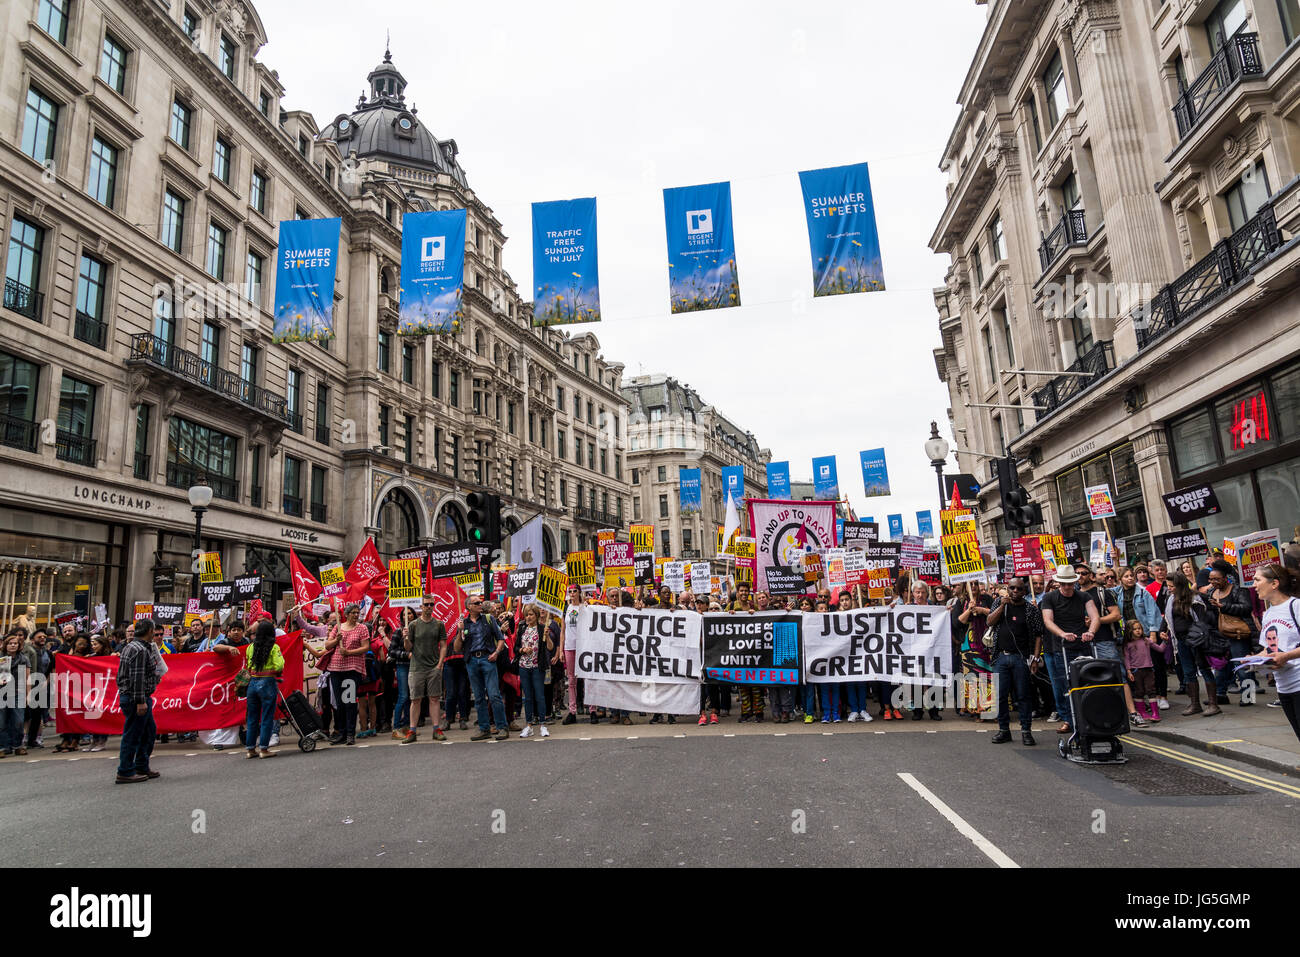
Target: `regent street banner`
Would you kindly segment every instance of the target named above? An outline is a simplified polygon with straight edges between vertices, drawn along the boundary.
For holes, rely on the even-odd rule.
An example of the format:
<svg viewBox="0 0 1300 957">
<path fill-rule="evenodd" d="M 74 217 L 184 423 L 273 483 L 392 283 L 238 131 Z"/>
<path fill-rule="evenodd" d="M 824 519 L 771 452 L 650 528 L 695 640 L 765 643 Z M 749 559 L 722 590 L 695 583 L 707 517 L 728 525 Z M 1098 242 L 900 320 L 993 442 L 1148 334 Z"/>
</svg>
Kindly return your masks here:
<svg viewBox="0 0 1300 957">
<path fill-rule="evenodd" d="M 724 506 L 727 496 L 733 497 L 738 507 L 745 495 L 744 471 L 743 466 L 724 466 L 721 471 L 722 475 Z"/>
<path fill-rule="evenodd" d="M 814 499 L 819 500 L 839 501 L 839 494 L 836 461 L 835 455 L 819 457 L 812 459 L 814 491 Z"/>
<path fill-rule="evenodd" d="M 279 226 L 275 286 L 273 341 L 278 342 L 330 339 L 334 334 L 334 293 L 341 225 L 341 218 L 282 221 Z"/>
<path fill-rule="evenodd" d="M 766 465 L 767 477 L 767 493 L 770 498 L 778 500 L 788 499 L 791 495 L 790 486 L 790 470 L 788 461 L 781 462 L 771 462 Z"/>
<path fill-rule="evenodd" d="M 585 702 L 599 706 L 673 714 L 691 714 L 699 712 L 701 673 L 701 616 L 691 612 L 650 609 L 615 609 L 594 605 L 582 605 L 575 623 L 569 625 L 574 641 L 576 674 L 585 680 Z"/>
<path fill-rule="evenodd" d="M 847 166 L 799 172 L 810 240 L 815 297 L 876 291 L 885 289 L 868 167 L 866 162 Z"/>
<path fill-rule="evenodd" d="M 952 644 L 948 610 L 940 606 L 909 606 L 893 608 L 872 608 L 836 613 L 804 613 L 802 627 L 806 681 L 811 684 L 874 681 L 914 685 L 944 684 L 952 674 Z"/>
<path fill-rule="evenodd" d="M 702 509 L 701 471 L 699 468 L 691 469 L 681 468 L 679 472 L 679 510 L 682 515 L 698 514 Z"/>
<path fill-rule="evenodd" d="M 534 312 L 532 323 L 534 327 L 601 321 L 597 249 L 597 200 L 592 198 L 532 203 Z"/>
<path fill-rule="evenodd" d="M 801 566 L 804 554 L 824 550 L 835 545 L 835 502 L 813 502 L 751 499 L 747 503 L 749 526 L 756 541 L 755 576 L 758 588 L 765 589 L 768 583 L 768 569 L 775 567 L 788 569 Z"/>
<path fill-rule="evenodd" d="M 802 656 L 801 628 L 803 620 L 801 613 L 776 613 L 741 615 L 714 613 L 703 615 L 703 652 L 704 674 L 707 681 L 747 685 L 795 685 L 800 683 Z"/>
<path fill-rule="evenodd" d="M 722 183 L 664 189 L 664 201 L 669 267 L 671 313 L 679 313 L 732 307 L 741 305 L 732 226 L 730 183 Z"/>
<path fill-rule="evenodd" d="M 402 335 L 424 335 L 434 333 L 450 333 L 459 323 L 462 313 L 464 258 L 466 231 L 466 210 L 455 210 L 409 213 L 403 215 L 402 232 L 401 288 L 398 331 Z"/>
</svg>

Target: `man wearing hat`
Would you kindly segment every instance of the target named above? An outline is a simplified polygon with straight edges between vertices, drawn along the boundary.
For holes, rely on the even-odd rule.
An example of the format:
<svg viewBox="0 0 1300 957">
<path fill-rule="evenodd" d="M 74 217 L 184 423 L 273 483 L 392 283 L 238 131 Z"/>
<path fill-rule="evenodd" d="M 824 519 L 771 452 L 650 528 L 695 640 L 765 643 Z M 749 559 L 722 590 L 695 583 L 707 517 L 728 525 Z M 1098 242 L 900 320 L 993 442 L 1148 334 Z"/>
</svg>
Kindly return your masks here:
<svg viewBox="0 0 1300 957">
<path fill-rule="evenodd" d="M 1043 597 L 1040 608 L 1043 617 L 1045 653 L 1050 678 L 1062 723 L 1057 729 L 1058 734 L 1073 733 L 1072 711 L 1068 695 L 1068 679 L 1066 669 L 1069 661 L 1090 652 L 1090 645 L 1100 625 L 1100 618 L 1095 604 L 1078 590 L 1079 576 L 1074 567 L 1066 565 L 1057 569 L 1055 579 L 1059 588 Z"/>
</svg>

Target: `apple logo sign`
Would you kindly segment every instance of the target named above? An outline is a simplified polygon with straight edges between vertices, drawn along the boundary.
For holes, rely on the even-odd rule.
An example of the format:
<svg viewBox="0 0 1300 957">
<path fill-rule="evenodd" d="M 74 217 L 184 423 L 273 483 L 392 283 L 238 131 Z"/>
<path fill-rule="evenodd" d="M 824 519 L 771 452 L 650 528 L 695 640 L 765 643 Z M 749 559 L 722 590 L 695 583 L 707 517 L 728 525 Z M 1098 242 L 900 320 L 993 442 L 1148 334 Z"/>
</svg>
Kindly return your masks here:
<svg viewBox="0 0 1300 957">
<path fill-rule="evenodd" d="M 521 555 L 521 562 L 524 564 L 531 564 L 533 560 L 533 554 L 531 548 L 526 548 Z"/>
</svg>

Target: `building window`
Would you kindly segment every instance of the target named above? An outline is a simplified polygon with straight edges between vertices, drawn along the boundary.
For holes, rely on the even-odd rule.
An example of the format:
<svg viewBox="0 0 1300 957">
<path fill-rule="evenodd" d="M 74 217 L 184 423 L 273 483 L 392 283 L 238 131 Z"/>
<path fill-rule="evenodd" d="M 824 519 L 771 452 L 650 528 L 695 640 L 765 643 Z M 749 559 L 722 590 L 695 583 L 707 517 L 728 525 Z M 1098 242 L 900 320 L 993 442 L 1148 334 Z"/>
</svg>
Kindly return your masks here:
<svg viewBox="0 0 1300 957">
<path fill-rule="evenodd" d="M 1029 117 L 1029 121 L 1033 136 L 1035 149 L 1035 153 L 1041 152 L 1043 145 L 1041 125 L 1036 100 L 1032 94 L 1025 102 L 1026 109 Z"/>
<path fill-rule="evenodd" d="M 59 108 L 58 104 L 32 86 L 28 91 L 23 133 L 22 148 L 23 152 L 40 163 L 44 164 L 54 161 Z"/>
<path fill-rule="evenodd" d="M 659 518 L 669 518 L 669 511 L 668 496 L 662 493 L 659 497 Z"/>
<path fill-rule="evenodd" d="M 330 444 L 331 394 L 329 386 L 318 382 L 315 403 L 315 439 L 318 444 L 326 445 Z"/>
<path fill-rule="evenodd" d="M 567 480 L 561 478 L 559 481 L 559 503 L 561 507 L 567 507 Z"/>
<path fill-rule="evenodd" d="M 1069 108 L 1069 101 L 1062 59 L 1059 50 L 1053 56 L 1042 76 L 1042 80 L 1047 94 L 1047 99 L 1049 127 L 1054 129 Z"/>
<path fill-rule="evenodd" d="M 386 374 L 390 372 L 391 338 L 391 333 L 384 331 L 379 331 L 377 339 L 377 367 L 378 371 Z"/>
<path fill-rule="evenodd" d="M 1236 232 L 1255 216 L 1270 194 L 1267 174 L 1261 157 L 1223 195 L 1228 208 L 1232 232 Z"/>
<path fill-rule="evenodd" d="M 404 343 L 402 347 L 402 382 L 409 384 L 414 384 L 415 352 L 415 345 L 408 343 Z"/>
<path fill-rule="evenodd" d="M 574 397 L 573 410 L 574 408 L 573 414 L 575 421 L 581 418 L 581 397 L 575 392 Z"/>
<path fill-rule="evenodd" d="M 218 65 L 221 72 L 233 81 L 236 77 L 236 63 L 237 47 L 233 40 L 223 32 L 220 38 L 218 53 Z"/>
<path fill-rule="evenodd" d="M 265 261 L 264 257 L 250 250 L 246 257 L 245 286 L 245 296 L 250 303 L 257 304 L 261 302 L 261 290 L 263 281 Z"/>
<path fill-rule="evenodd" d="M 169 134 L 171 139 L 184 149 L 188 151 L 190 147 L 190 139 L 193 111 L 178 99 L 173 104 Z"/>
<path fill-rule="evenodd" d="M 581 436 L 576 433 L 574 437 L 575 453 L 575 463 L 581 465 L 582 459 L 582 450 L 583 440 Z"/>
<path fill-rule="evenodd" d="M 161 240 L 165 246 L 177 253 L 182 253 L 184 229 L 186 210 L 186 200 L 170 190 L 166 190 L 164 199 Z"/>
<path fill-rule="evenodd" d="M 475 441 L 475 475 L 477 483 L 481 485 L 484 484 L 484 447 L 482 441 Z"/>
<path fill-rule="evenodd" d="M 1006 259 L 1006 247 L 1002 221 L 999 215 L 994 219 L 989 228 L 990 250 L 994 262 L 1000 262 Z"/>
<path fill-rule="evenodd" d="M 258 98 L 258 108 L 260 113 L 269 119 L 270 117 L 270 97 L 266 90 L 260 90 Z"/>
<path fill-rule="evenodd" d="M 984 272 L 980 248 L 980 244 L 976 243 L 971 250 L 970 256 L 976 279 L 976 289 L 981 288 L 984 282 Z"/>
<path fill-rule="evenodd" d="M 535 428 L 536 416 L 530 412 L 528 420 L 528 441 L 531 443 L 535 443 Z"/>
<path fill-rule="evenodd" d="M 214 222 L 209 223 L 207 254 L 205 267 L 210 276 L 218 280 L 225 280 L 226 254 L 230 231 Z"/>
<path fill-rule="evenodd" d="M 990 333 L 988 326 L 984 326 L 981 331 L 982 340 L 987 356 L 990 383 L 996 383 L 998 370 L 995 354 Z"/>
<path fill-rule="evenodd" d="M 220 366 L 221 344 L 221 326 L 212 322 L 204 322 L 202 326 L 200 346 L 200 358 L 210 367 L 208 373 L 211 377 Z"/>
<path fill-rule="evenodd" d="M 199 24 L 199 19 L 196 15 L 190 8 L 186 7 L 183 12 L 181 20 L 182 31 L 193 40 L 196 36 Z"/>
<path fill-rule="evenodd" d="M 313 464 L 311 468 L 311 518 L 313 522 L 325 523 L 327 514 L 325 493 L 326 475 L 326 469 L 318 465 Z"/>
<path fill-rule="evenodd" d="M 126 48 L 110 33 L 106 32 L 101 52 L 101 59 L 98 77 L 119 94 L 124 94 L 127 59 L 128 54 Z"/>
<path fill-rule="evenodd" d="M 250 205 L 257 213 L 266 214 L 266 200 L 267 178 L 264 172 L 254 169 L 252 175 L 250 189 Z"/>
<path fill-rule="evenodd" d="M 607 450 L 603 448 L 600 451 L 600 470 L 602 474 L 608 474 L 608 469 Z"/>
<path fill-rule="evenodd" d="M 475 388 L 472 393 L 472 406 L 474 414 L 481 414 L 482 406 L 482 392 Z M 480 380 L 474 380 L 475 384 L 478 384 Z M 530 431 L 530 440 L 531 438 L 531 429 Z"/>
<path fill-rule="evenodd" d="M 635 486 L 640 484 L 640 470 L 634 467 L 631 471 L 631 484 Z M 618 459 L 616 455 L 616 463 Z"/>
<path fill-rule="evenodd" d="M 92 438 L 94 419 L 96 390 L 93 385 L 65 374 L 62 379 L 57 425 L 56 444 L 57 457 L 62 460 L 88 466 L 95 465 L 95 444 Z"/>
<path fill-rule="evenodd" d="M 514 435 L 515 433 L 515 403 L 510 401 L 507 405 L 507 430 L 509 434 Z"/>
<path fill-rule="evenodd" d="M 454 480 L 460 480 L 460 451 L 459 436 L 451 435 L 451 455 L 452 475 Z"/>
<path fill-rule="evenodd" d="M 226 185 L 230 184 L 233 150 L 232 145 L 221 137 L 217 137 L 215 141 L 213 161 L 213 174 Z"/>
<path fill-rule="evenodd" d="M 302 429 L 301 407 L 303 374 L 300 369 L 289 368 L 287 372 L 286 407 L 292 419 L 291 428 L 300 433 Z"/>
<path fill-rule="evenodd" d="M 658 466 L 657 471 L 657 482 L 665 482 L 667 479 L 666 466 Z"/>
<path fill-rule="evenodd" d="M 165 345 L 164 354 L 175 344 L 175 333 L 176 325 L 174 320 L 173 303 L 171 299 L 161 295 L 154 303 L 154 335 Z"/>
<path fill-rule="evenodd" d="M 431 461 L 432 468 L 436 471 L 441 471 L 442 457 L 443 433 L 441 428 L 434 427 L 434 437 Z"/>
<path fill-rule="evenodd" d="M 1282 24 L 1285 42 L 1289 46 L 1300 34 L 1300 0 L 1278 0 L 1279 13 Z"/>
<path fill-rule="evenodd" d="M 459 371 L 452 370 L 449 375 L 449 405 L 454 408 L 459 408 L 459 391 L 460 375 Z"/>
<path fill-rule="evenodd" d="M 76 307 L 78 321 L 74 327 L 77 338 L 90 342 L 102 348 L 104 344 L 104 327 L 103 322 L 107 267 L 104 263 L 88 255 L 83 254 L 80 261 Z"/>
<path fill-rule="evenodd" d="M 660 528 L 660 539 L 662 547 L 662 556 L 666 558 L 671 556 L 671 538 L 670 531 L 666 528 Z"/>
<path fill-rule="evenodd" d="M 1076 350 L 1076 358 L 1081 357 L 1088 353 L 1094 346 L 1094 341 L 1091 323 L 1088 313 L 1087 302 L 1084 300 L 1079 302 L 1070 317 L 1071 332 Z"/>
<path fill-rule="evenodd" d="M 233 501 L 238 499 L 237 457 L 238 441 L 236 437 L 180 417 L 172 417 L 169 423 L 167 471 L 166 480 L 169 486 L 186 490 L 201 477 L 206 479 L 216 497 Z"/>
<path fill-rule="evenodd" d="M 404 461 L 408 464 L 414 463 L 414 452 L 416 440 L 415 429 L 415 417 L 409 414 L 404 416 Z"/>
<path fill-rule="evenodd" d="M 69 17 L 70 0 L 41 0 L 38 16 L 38 25 L 61 45 L 66 45 Z"/>
<path fill-rule="evenodd" d="M 285 455 L 283 471 L 283 510 L 286 515 L 301 517 L 303 513 L 302 505 L 301 486 L 302 461 L 294 457 Z"/>
<path fill-rule="evenodd" d="M 114 205 L 118 150 L 97 136 L 93 138 L 86 188 L 88 194 L 98 202 L 111 209 Z"/>
<path fill-rule="evenodd" d="M 149 426 L 151 411 L 151 406 L 141 403 L 137 408 L 134 448 L 133 477 L 139 480 L 147 481 L 151 478 L 149 445 Z"/>
<path fill-rule="evenodd" d="M 380 404 L 379 409 L 379 418 L 378 422 L 379 436 L 379 446 L 386 448 L 390 448 L 389 437 L 390 417 L 391 411 L 389 406 Z"/>
<path fill-rule="evenodd" d="M 38 430 L 35 416 L 40 368 L 35 364 L 0 351 L 0 414 L 5 415 L 6 427 L 0 430 L 0 444 L 33 452 L 37 450 Z"/>
<path fill-rule="evenodd" d="M 1231 37 L 1247 25 L 1248 13 L 1244 0 L 1221 0 L 1205 21 L 1205 26 L 1211 53 L 1217 53 Z"/>
<path fill-rule="evenodd" d="M 260 349 L 255 345 L 245 342 L 241 348 L 240 375 L 242 380 L 255 386 L 259 381 Z"/>
<path fill-rule="evenodd" d="M 563 386 L 557 385 L 556 389 L 557 407 L 562 411 L 564 408 L 564 397 L 565 395 Z"/>
<path fill-rule="evenodd" d="M 1062 201 L 1067 210 L 1077 209 L 1081 204 L 1081 195 L 1076 174 L 1071 172 L 1063 182 L 1061 187 Z"/>
<path fill-rule="evenodd" d="M 20 313 L 37 321 L 41 320 L 41 304 L 39 290 L 41 278 L 45 230 L 19 216 L 13 216 L 11 226 L 5 278 L 4 307 Z"/>
<path fill-rule="evenodd" d="M 298 137 L 298 151 L 302 157 L 307 158 L 309 149 L 309 142 L 306 136 L 300 133 Z"/>
<path fill-rule="evenodd" d="M 432 380 L 431 383 L 431 396 L 436 400 L 441 400 L 441 389 L 442 367 L 440 362 L 433 362 L 431 369 Z"/>
<path fill-rule="evenodd" d="M 1008 311 L 1005 309 L 995 311 L 995 315 L 1000 319 L 1009 367 L 1013 368 L 1016 362 Z"/>
<path fill-rule="evenodd" d="M 559 457 L 563 458 L 567 458 L 567 448 L 566 433 L 564 429 L 559 429 L 557 433 L 557 447 L 556 452 Z"/>
<path fill-rule="evenodd" d="M 595 424 L 593 405 L 592 401 L 588 400 L 586 403 L 586 409 L 588 425 L 594 426 Z"/>
<path fill-rule="evenodd" d="M 588 440 L 587 445 L 587 468 L 592 471 L 595 471 L 595 444 L 594 440 Z"/>
</svg>

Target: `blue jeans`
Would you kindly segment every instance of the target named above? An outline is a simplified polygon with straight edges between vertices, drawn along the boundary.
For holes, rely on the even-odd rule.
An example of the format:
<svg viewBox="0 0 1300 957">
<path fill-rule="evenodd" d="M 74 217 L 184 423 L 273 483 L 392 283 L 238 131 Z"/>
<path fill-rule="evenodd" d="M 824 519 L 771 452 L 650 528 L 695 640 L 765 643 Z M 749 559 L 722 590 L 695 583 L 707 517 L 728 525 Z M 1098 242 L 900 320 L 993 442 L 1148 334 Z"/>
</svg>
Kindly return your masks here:
<svg viewBox="0 0 1300 957">
<path fill-rule="evenodd" d="M 998 683 L 998 726 L 1001 731 L 1010 731 L 1010 696 L 1014 693 L 1022 732 L 1030 732 L 1032 722 L 1032 708 L 1029 683 L 1030 673 L 1025 659 L 1020 654 L 1000 653 L 994 663 L 994 670 Z"/>
<path fill-rule="evenodd" d="M 1226 696 L 1231 683 L 1248 677 L 1248 669 L 1234 668 L 1230 660 L 1223 667 L 1215 672 L 1218 696 Z M 1246 656 L 1251 652 L 1247 642 L 1237 639 L 1229 639 L 1230 649 L 1229 658 Z"/>
<path fill-rule="evenodd" d="M 246 694 L 247 709 L 246 714 L 246 747 L 251 751 L 254 747 L 253 735 L 254 729 L 258 729 L 257 747 L 267 750 L 275 723 L 276 706 L 278 701 L 278 694 L 276 678 L 265 677 L 251 677 Z"/>
<path fill-rule="evenodd" d="M 394 730 L 410 727 L 410 704 L 409 679 L 410 663 L 395 663 L 395 673 L 397 688 L 397 694 L 392 725 Z"/>
<path fill-rule="evenodd" d="M 23 747 L 25 709 L 21 707 L 5 707 L 0 709 L 0 749 L 7 753 Z"/>
<path fill-rule="evenodd" d="M 157 732 L 152 712 L 152 696 L 147 696 L 142 700 L 146 707 L 146 713 L 142 715 L 135 713 L 138 702 L 123 693 L 119 698 L 124 721 L 117 774 L 124 776 L 143 774 L 149 770 L 149 762 Z"/>
<path fill-rule="evenodd" d="M 803 710 L 806 715 L 814 715 L 816 708 L 816 686 L 811 684 L 806 684 L 803 688 Z"/>
<path fill-rule="evenodd" d="M 838 716 L 840 699 L 839 690 L 839 684 L 820 684 L 821 691 L 820 698 L 824 718 L 828 716 L 833 719 Z"/>
<path fill-rule="evenodd" d="M 1198 676 L 1197 661 L 1197 655 L 1185 639 L 1179 638 L 1177 642 L 1180 672 L 1183 683 L 1183 691 L 1196 686 Z M 1217 692 L 1216 679 L 1213 671 L 1207 664 L 1199 670 L 1200 676 L 1204 678 L 1208 694 Z"/>
<path fill-rule="evenodd" d="M 498 684 L 498 672 L 495 662 L 488 660 L 486 656 L 476 657 L 467 654 L 465 660 L 469 681 L 474 697 L 477 723 L 481 732 L 487 732 L 489 728 L 489 701 L 491 709 L 491 717 L 498 730 L 505 730 L 507 726 L 503 701 Z"/>
<path fill-rule="evenodd" d="M 457 720 L 468 721 L 470 709 L 469 685 L 465 661 L 460 659 L 446 661 L 444 665 L 444 703 L 445 714 L 448 722 Z"/>
<path fill-rule="evenodd" d="M 866 682 L 853 682 L 846 685 L 847 710 L 851 713 L 865 712 L 866 706 Z"/>
<path fill-rule="evenodd" d="M 1073 728 L 1072 716 L 1068 693 L 1068 681 L 1065 663 L 1060 652 L 1045 651 L 1044 656 L 1058 716 L 1066 724 Z"/>
<path fill-rule="evenodd" d="M 544 674 L 544 669 L 540 666 L 532 668 L 520 667 L 519 674 L 527 724 L 539 723 L 546 717 Z"/>
</svg>

